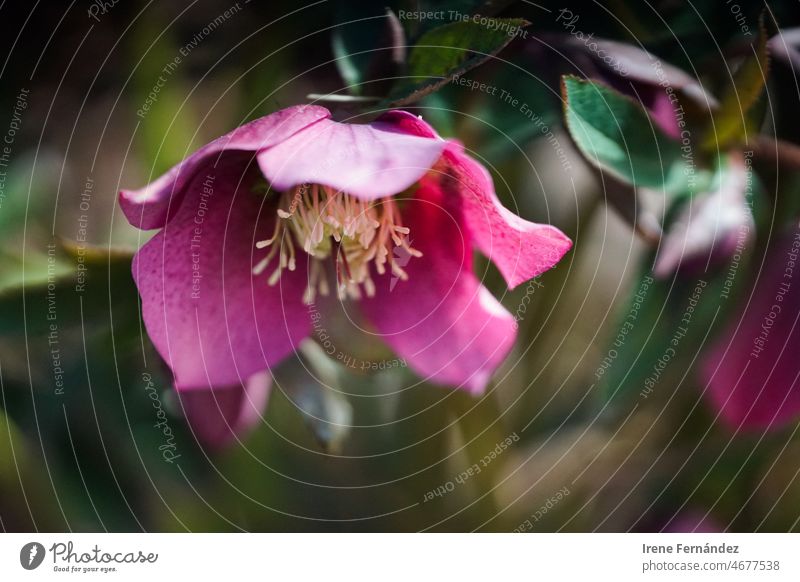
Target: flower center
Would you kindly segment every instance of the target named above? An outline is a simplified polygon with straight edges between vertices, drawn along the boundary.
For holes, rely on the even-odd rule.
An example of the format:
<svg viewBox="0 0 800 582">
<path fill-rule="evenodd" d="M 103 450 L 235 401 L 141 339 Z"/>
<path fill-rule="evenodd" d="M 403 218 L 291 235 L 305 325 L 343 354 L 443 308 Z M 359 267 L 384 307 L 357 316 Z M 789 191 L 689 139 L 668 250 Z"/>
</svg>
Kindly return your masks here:
<svg viewBox="0 0 800 582">
<path fill-rule="evenodd" d="M 409 229 L 402 226 L 397 202 L 392 198 L 364 201 L 326 186 L 314 184 L 303 184 L 281 194 L 278 204 L 276 225 L 271 238 L 256 242 L 257 249 L 271 248 L 269 252 L 253 269 L 254 275 L 262 274 L 277 255 L 277 263 L 267 282 L 272 286 L 278 282 L 284 269 L 294 271 L 296 267 L 296 246 L 310 256 L 308 284 L 302 300 L 307 304 L 313 303 L 317 293 L 324 296 L 330 294 L 324 263 L 332 257 L 336 267 L 338 298 L 360 299 L 363 290 L 370 297 L 375 294 L 375 286 L 370 274 L 370 263 L 374 264 L 376 272 L 381 276 L 388 271 L 404 281 L 409 277 L 403 267 L 410 257 L 420 257 L 421 253 L 410 246 Z"/>
</svg>

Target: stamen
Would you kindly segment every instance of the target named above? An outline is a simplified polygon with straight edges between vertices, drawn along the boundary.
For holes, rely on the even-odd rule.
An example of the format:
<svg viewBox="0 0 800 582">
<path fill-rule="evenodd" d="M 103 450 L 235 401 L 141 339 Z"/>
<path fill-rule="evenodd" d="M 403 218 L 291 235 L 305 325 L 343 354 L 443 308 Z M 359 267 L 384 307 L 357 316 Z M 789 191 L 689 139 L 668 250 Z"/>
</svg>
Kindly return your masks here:
<svg viewBox="0 0 800 582">
<path fill-rule="evenodd" d="M 326 296 L 330 293 L 324 261 L 330 259 L 334 262 L 337 282 L 337 294 L 340 299 L 362 297 L 362 290 L 369 298 L 375 295 L 376 287 L 370 273 L 370 265 L 374 264 L 377 274 L 384 275 L 388 271 L 405 281 L 409 276 L 403 268 L 409 257 L 419 257 L 423 254 L 410 246 L 409 229 L 401 224 L 396 201 L 391 198 L 384 198 L 374 201 L 365 201 L 317 184 L 304 184 L 281 194 L 278 204 L 275 228 L 270 238 L 256 242 L 256 248 L 260 250 L 271 247 L 267 256 L 260 260 L 252 270 L 255 275 L 262 274 L 277 255 L 277 264 L 268 279 L 269 286 L 277 284 L 284 269 L 296 270 L 295 245 L 310 256 L 308 283 L 303 295 L 303 302 L 311 304 L 318 295 Z M 397 259 L 402 259 L 403 265 L 398 264 Z"/>
</svg>

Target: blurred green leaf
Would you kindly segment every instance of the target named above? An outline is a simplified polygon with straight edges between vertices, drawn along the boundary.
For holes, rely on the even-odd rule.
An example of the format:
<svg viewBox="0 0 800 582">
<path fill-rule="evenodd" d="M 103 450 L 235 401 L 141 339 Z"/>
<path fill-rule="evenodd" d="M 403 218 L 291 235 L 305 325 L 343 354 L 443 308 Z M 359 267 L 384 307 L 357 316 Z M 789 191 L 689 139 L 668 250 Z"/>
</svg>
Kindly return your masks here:
<svg viewBox="0 0 800 582">
<path fill-rule="evenodd" d="M 725 292 L 727 270 L 720 273 L 702 273 L 696 277 L 678 276 L 672 279 L 659 279 L 653 276 L 649 268 L 653 259 L 651 254 L 644 263 L 647 267 L 637 281 L 629 301 L 625 303 L 618 324 L 614 329 L 614 335 L 595 372 L 595 379 L 602 387 L 601 393 L 603 402 L 629 402 L 637 395 L 639 402 L 670 396 L 686 379 L 686 375 L 712 337 L 712 330 L 724 317 L 724 302 L 730 290 Z M 744 277 L 740 274 L 735 283 Z"/>
<path fill-rule="evenodd" d="M 191 55 L 182 54 L 174 37 L 174 28 L 167 25 L 160 11 L 146 11 L 140 25 L 135 27 L 129 41 L 134 61 L 137 65 L 133 70 L 131 98 L 137 124 L 137 140 L 149 181 L 161 174 L 180 161 L 193 150 L 198 124 L 188 96 L 191 92 L 183 83 Z"/>
<path fill-rule="evenodd" d="M 53 324 L 61 328 L 80 327 L 82 323 L 110 326 L 112 301 L 118 308 L 113 314 L 115 325 L 138 321 L 138 294 L 130 271 L 133 252 L 81 244 L 51 242 L 46 253 L 29 253 L 25 259 L 7 256 L 4 260 L 5 269 L 0 277 L 0 319 L 3 323 L 0 336 L 42 335 L 49 333 Z"/>
<path fill-rule="evenodd" d="M 59 530 L 64 527 L 63 516 L 53 495 L 53 491 L 47 487 L 48 477 L 40 457 L 30 445 L 12 420 L 8 418 L 0 407 L 0 513 L 3 529 L 7 531 Z"/>
<path fill-rule="evenodd" d="M 392 10 L 371 2 L 367 5 L 363 2 L 340 3 L 338 23 L 331 36 L 332 47 L 338 69 L 351 94 L 358 95 L 364 93 L 362 85 L 373 79 L 386 79 L 394 75 L 398 66 L 404 63 L 407 44 L 402 26 Z M 366 93 L 376 94 L 376 88 L 369 88 Z"/>
<path fill-rule="evenodd" d="M 202 464 L 200 452 L 179 417 L 168 416 L 169 435 L 160 427 L 155 404 L 169 412 L 170 377 L 145 335 L 141 335 L 138 292 L 131 276 L 131 252 L 68 242 L 52 242 L 46 254 L 26 256 L 24 286 L 20 276 L 16 285 L 6 285 L 0 292 L 0 368 L 3 373 L 3 405 L 7 413 L 19 426 L 35 430 L 48 462 L 51 482 L 61 497 L 65 519 L 79 529 L 92 530 L 108 528 L 116 531 L 138 529 L 161 500 L 154 484 L 183 478 L 175 466 L 162 455 L 164 443 L 175 442 L 183 475 L 193 475 Z M 147 386 L 156 386 L 151 394 Z"/>
<path fill-rule="evenodd" d="M 566 124 L 573 139 L 580 150 L 591 164 L 630 184 L 676 193 L 686 191 L 687 183 L 679 143 L 669 139 L 651 120 L 641 105 L 611 88 L 599 83 L 570 76 L 563 76 L 562 84 Z"/>
<path fill-rule="evenodd" d="M 551 139 L 550 130 L 559 123 L 560 109 L 557 96 L 545 82 L 527 71 L 511 64 L 504 63 L 500 71 L 489 79 L 489 83 L 495 88 L 491 94 L 481 93 L 473 110 L 479 112 L 478 120 L 468 120 L 469 126 L 465 129 L 471 142 L 480 148 L 481 154 L 494 162 L 499 162 L 525 149 L 529 142 L 537 138 Z"/>
<path fill-rule="evenodd" d="M 749 136 L 758 134 L 758 124 L 761 116 L 755 106 L 765 89 L 769 70 L 768 38 L 763 22 L 760 22 L 758 39 L 751 48 L 752 54 L 746 57 L 734 74 L 732 82 L 723 95 L 719 109 L 713 114 L 712 121 L 706 131 L 706 136 L 703 145 L 704 149 L 715 152 L 733 143 L 744 141 Z"/>
<path fill-rule="evenodd" d="M 393 90 L 388 100 L 389 106 L 400 106 L 412 103 L 440 88 L 455 78 L 476 67 L 501 51 L 515 36 L 509 32 L 528 26 L 528 22 L 522 19 L 488 19 L 488 25 L 473 20 L 450 23 L 427 32 L 416 43 L 409 54 L 407 77 L 402 79 Z"/>
<path fill-rule="evenodd" d="M 0 305 L 3 299 L 20 292 L 23 287 L 39 287 L 46 286 L 49 275 L 57 279 L 73 273 L 73 267 L 67 262 L 54 256 L 50 258 L 47 253 L 31 249 L 26 255 L 24 259 L 14 254 L 8 254 L 0 249 L 0 264 L 2 268 L 0 272 Z"/>
<path fill-rule="evenodd" d="M 63 164 L 63 160 L 54 154 L 43 151 L 36 156 L 27 154 L 15 159 L 7 171 L 5 177 L 0 176 L 5 182 L 1 190 L 4 195 L 0 201 L 0 238 L 15 234 L 18 228 L 26 223 L 26 216 L 32 217 L 40 213 L 44 203 L 52 198 L 57 191 Z"/>
<path fill-rule="evenodd" d="M 505 427 L 502 421 L 502 411 L 498 408 L 493 391 L 489 390 L 487 394 L 478 399 L 460 391 L 455 391 L 446 402 L 447 409 L 455 418 L 455 423 L 463 441 L 463 452 L 471 465 L 480 469 L 472 479 L 481 498 L 476 509 L 488 515 L 497 515 L 498 508 L 495 502 L 493 489 L 502 481 L 509 456 L 494 450 L 505 451 L 509 445 L 506 439 L 514 438 L 514 443 L 520 437 L 515 433 L 511 434 Z M 436 390 L 433 385 L 427 389 Z M 497 445 L 502 442 L 505 446 Z"/>
</svg>

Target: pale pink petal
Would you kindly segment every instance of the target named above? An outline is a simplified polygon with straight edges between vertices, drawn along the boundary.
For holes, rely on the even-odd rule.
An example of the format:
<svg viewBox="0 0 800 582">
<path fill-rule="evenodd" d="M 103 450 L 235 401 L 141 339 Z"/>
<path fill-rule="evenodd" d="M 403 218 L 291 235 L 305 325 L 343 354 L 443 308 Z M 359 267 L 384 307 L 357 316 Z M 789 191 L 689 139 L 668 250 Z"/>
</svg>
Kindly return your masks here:
<svg viewBox="0 0 800 582">
<path fill-rule="evenodd" d="M 777 428 L 800 417 L 800 369 L 797 362 L 800 351 L 800 284 L 792 279 L 797 276 L 800 257 L 800 233 L 796 230 L 786 235 L 768 249 L 768 262 L 757 283 L 749 303 L 743 297 L 742 306 L 744 313 L 734 314 L 732 323 L 710 350 L 702 367 L 702 376 L 707 383 L 709 396 L 724 423 L 733 429 L 762 430 Z"/>
<path fill-rule="evenodd" d="M 795 72 L 800 68 L 800 28 L 782 29 L 768 41 L 768 47 L 770 56 L 781 61 L 788 66 Z"/>
<path fill-rule="evenodd" d="M 271 374 L 265 371 L 254 374 L 242 385 L 221 387 L 217 386 L 212 390 L 184 390 L 178 392 L 183 411 L 193 433 L 201 444 L 212 449 L 220 448 L 242 438 L 260 422 L 268 401 L 271 384 Z"/>
<path fill-rule="evenodd" d="M 600 38 L 579 39 L 570 35 L 557 35 L 553 41 L 558 45 L 567 47 L 574 60 L 584 61 L 573 57 L 580 56 L 588 59 L 588 66 L 580 65 L 582 75 L 600 79 L 622 92 L 642 102 L 649 111 L 657 125 L 673 138 L 679 138 L 681 132 L 677 116 L 685 97 L 695 107 L 707 112 L 718 108 L 718 102 L 697 79 L 685 71 L 664 61 L 651 53 L 634 45 Z"/>
<path fill-rule="evenodd" d="M 370 124 L 350 124 L 323 120 L 273 147 L 260 152 L 257 157 L 262 172 L 276 190 L 283 191 L 304 183 L 322 184 L 366 200 L 371 200 L 400 193 L 417 182 L 440 157 L 445 145 L 442 139 L 424 137 L 406 132 L 403 123 L 395 124 L 388 117 Z"/>
<path fill-rule="evenodd" d="M 225 151 L 248 151 L 253 152 L 273 146 L 279 143 L 312 124 L 330 116 L 329 110 L 316 106 L 304 105 L 287 108 L 244 125 L 202 147 L 157 179 L 139 190 L 121 190 L 119 199 L 121 207 L 130 224 L 142 229 L 153 229 L 163 227 L 170 218 L 178 211 L 187 185 L 192 181 L 199 168 L 209 163 L 213 163 L 213 159 Z"/>
<path fill-rule="evenodd" d="M 423 181 L 437 180 L 442 182 L 444 190 L 450 195 L 459 199 L 461 216 L 477 248 L 495 263 L 511 289 L 539 275 L 556 265 L 572 245 L 571 240 L 558 229 L 552 226 L 534 223 L 523 219 L 501 205 L 495 193 L 491 177 L 483 166 L 464 153 L 461 144 L 450 141 L 444 155 L 447 165 L 446 176 L 432 174 Z"/>
<path fill-rule="evenodd" d="M 730 155 L 730 162 L 716 190 L 698 195 L 687 202 L 663 239 L 655 263 L 654 274 L 659 277 L 667 277 L 679 268 L 703 272 L 708 264 L 727 260 L 737 252 L 741 254 L 748 245 L 755 231 L 755 224 L 747 198 L 748 170 L 742 153 Z"/>
<path fill-rule="evenodd" d="M 452 202 L 436 182 L 430 181 L 419 189 L 404 213 L 406 224 L 410 229 L 411 246 L 422 252 L 423 257 L 413 257 L 399 250 L 394 255 L 410 277 L 405 281 L 392 274 L 375 275 L 376 297 L 362 300 L 363 311 L 375 326 L 380 337 L 420 376 L 435 383 L 465 388 L 476 395 L 484 390 L 493 373 L 510 351 L 516 336 L 516 321 L 479 281 L 472 272 L 472 255 L 469 230 L 462 229 L 457 215 L 449 211 Z"/>
<path fill-rule="evenodd" d="M 259 174 L 253 163 L 248 167 L 249 154 L 225 153 L 215 166 L 205 166 L 186 189 L 186 199 L 167 226 L 140 249 L 133 261 L 133 273 L 141 295 L 144 321 L 150 338 L 173 372 L 177 389 L 188 389 L 235 385 L 276 363 L 291 353 L 298 342 L 308 334 L 310 323 L 302 298 L 307 276 L 303 252 L 297 256 L 301 259 L 295 272 L 285 271 L 277 286 L 267 285 L 268 272 L 259 276 L 252 275 L 252 268 L 268 251 L 254 249 L 255 241 L 270 238 L 275 217 L 272 207 L 262 208 L 263 195 L 252 192 L 250 187 Z"/>
</svg>

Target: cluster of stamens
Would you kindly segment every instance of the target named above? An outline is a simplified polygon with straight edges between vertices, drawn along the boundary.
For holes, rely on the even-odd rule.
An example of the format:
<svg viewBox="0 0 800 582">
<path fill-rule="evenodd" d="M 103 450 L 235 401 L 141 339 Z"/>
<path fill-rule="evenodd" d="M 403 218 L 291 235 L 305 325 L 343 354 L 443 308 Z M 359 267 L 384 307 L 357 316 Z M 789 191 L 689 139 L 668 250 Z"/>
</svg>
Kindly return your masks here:
<svg viewBox="0 0 800 582">
<path fill-rule="evenodd" d="M 375 270 L 380 276 L 389 271 L 401 280 L 406 280 L 408 276 L 401 263 L 407 263 L 400 258 L 420 257 L 421 253 L 410 246 L 409 229 L 402 226 L 397 202 L 391 198 L 365 201 L 325 186 L 314 184 L 303 184 L 281 194 L 278 203 L 276 224 L 271 237 L 256 243 L 258 249 L 270 248 L 269 253 L 252 270 L 257 275 L 263 273 L 277 256 L 277 261 L 267 283 L 275 286 L 285 268 L 293 272 L 296 268 L 296 247 L 301 249 L 310 256 L 308 282 L 303 298 L 306 304 L 313 303 L 317 293 L 324 296 L 330 292 L 324 261 L 334 257 L 338 298 L 362 298 L 362 291 L 371 298 L 375 293 L 375 285 L 371 276 L 370 265 L 374 264 Z"/>
</svg>

